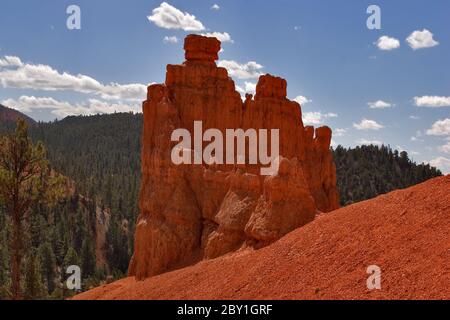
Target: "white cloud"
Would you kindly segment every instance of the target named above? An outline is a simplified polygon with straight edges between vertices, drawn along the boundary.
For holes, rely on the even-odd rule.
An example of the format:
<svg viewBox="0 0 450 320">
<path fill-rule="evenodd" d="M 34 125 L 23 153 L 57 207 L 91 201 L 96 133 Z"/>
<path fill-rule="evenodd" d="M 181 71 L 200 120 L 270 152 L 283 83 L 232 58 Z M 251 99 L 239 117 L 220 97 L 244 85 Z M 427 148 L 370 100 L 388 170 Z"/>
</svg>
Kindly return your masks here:
<svg viewBox="0 0 450 320">
<path fill-rule="evenodd" d="M 419 97 L 417 96 L 413 98 L 414 100 L 414 104 L 419 107 L 449 107 L 450 105 L 450 96 L 446 97 L 447 96 L 423 96 Z"/>
<path fill-rule="evenodd" d="M 439 120 L 434 123 L 431 128 L 426 131 L 427 135 L 444 136 L 450 135 L 450 118 L 447 118 L 443 120 Z"/>
<path fill-rule="evenodd" d="M 163 1 L 160 6 L 152 10 L 152 15 L 147 17 L 149 21 L 153 22 L 156 26 L 167 29 L 181 29 L 185 31 L 200 31 L 205 30 L 204 26 L 201 22 L 197 20 L 195 16 L 186 12 L 183 12 L 169 4 Z"/>
<path fill-rule="evenodd" d="M 389 51 L 400 47 L 400 43 L 398 39 L 391 37 L 386 36 L 382 36 L 377 40 L 376 44 L 377 46 L 380 50 Z"/>
<path fill-rule="evenodd" d="M 1 102 L 3 104 L 22 112 L 32 112 L 33 110 L 46 109 L 50 109 L 52 114 L 56 115 L 59 118 L 63 118 L 70 115 L 87 115 L 103 113 L 126 112 L 140 112 L 141 108 L 139 104 L 133 105 L 118 103 L 110 103 L 94 99 L 90 99 L 86 102 L 72 104 L 65 101 L 60 101 L 50 97 L 21 96 L 18 100 L 8 99 Z"/>
<path fill-rule="evenodd" d="M 338 146 L 339 145 L 335 142 L 337 141 L 335 141 L 332 139 L 331 138 L 330 146 L 334 148 Z"/>
<path fill-rule="evenodd" d="M 432 166 L 436 167 L 441 170 L 444 174 L 446 174 L 450 173 L 450 159 L 440 156 L 429 161 L 429 164 Z"/>
<path fill-rule="evenodd" d="M 227 69 L 230 76 L 235 77 L 239 79 L 251 79 L 258 78 L 262 73 L 263 66 L 253 61 L 248 62 L 244 64 L 240 64 L 235 61 L 231 60 L 220 60 L 218 64 L 219 67 L 223 67 Z"/>
<path fill-rule="evenodd" d="M 249 82 L 245 81 L 245 91 L 251 93 L 255 93 L 256 89 L 256 83 Z"/>
<path fill-rule="evenodd" d="M 237 91 L 243 95 L 247 94 L 245 93 L 250 93 L 254 94 L 256 90 L 256 83 L 245 81 L 244 83 L 244 87 L 237 85 L 235 85 L 236 91 Z"/>
<path fill-rule="evenodd" d="M 19 58 L 15 56 L 6 56 L 2 59 L 0 59 L 0 68 L 3 67 L 9 67 L 22 66 L 23 64 L 20 58 Z"/>
<path fill-rule="evenodd" d="M 364 145 L 382 145 L 383 143 L 382 141 L 376 140 L 374 140 L 360 139 L 356 141 L 357 144 Z"/>
<path fill-rule="evenodd" d="M 395 106 L 392 103 L 386 102 L 382 100 L 376 100 L 378 101 L 370 102 L 368 103 L 369 107 L 369 108 L 374 109 L 380 109 L 389 108 Z"/>
<path fill-rule="evenodd" d="M 178 38 L 175 36 L 166 36 L 163 38 L 163 42 L 165 43 L 169 43 L 173 44 L 178 43 Z"/>
<path fill-rule="evenodd" d="M 147 90 L 145 85 L 136 83 L 128 84 L 123 84 L 114 83 L 104 84 L 89 76 L 81 74 L 74 75 L 67 72 L 60 72 L 47 65 L 38 64 L 22 63 L 18 57 L 6 57 L 0 61 L 9 61 L 8 65 L 0 67 L 0 85 L 4 87 L 22 88 L 38 90 L 55 91 L 68 90 L 83 93 L 99 95 L 105 99 L 140 100 L 145 100 Z"/>
<path fill-rule="evenodd" d="M 380 124 L 373 120 L 366 119 L 362 119 L 360 123 L 354 123 L 353 125 L 356 129 L 361 130 L 378 130 L 382 128 L 384 128 L 384 126 Z"/>
<path fill-rule="evenodd" d="M 446 144 L 439 147 L 438 150 L 441 152 L 448 154 L 450 154 L 450 137 L 449 137 Z"/>
<path fill-rule="evenodd" d="M 53 98 L 49 97 L 22 96 L 17 100 L 9 99 L 2 101 L 2 105 L 3 104 L 9 107 L 17 110 L 21 112 L 31 112 L 38 109 L 62 109 L 69 108 L 70 104 L 66 102 L 62 102 L 58 101 Z"/>
<path fill-rule="evenodd" d="M 421 118 L 419 116 L 411 115 L 408 117 L 413 120 L 417 120 Z"/>
<path fill-rule="evenodd" d="M 236 84 L 235 87 L 237 92 L 238 91 L 240 93 L 242 101 L 245 101 L 246 99 L 245 95 L 249 93 L 254 95 L 256 90 L 256 83 L 245 81 L 244 83 L 244 87 L 240 86 Z"/>
<path fill-rule="evenodd" d="M 307 97 L 300 95 L 296 97 L 292 100 L 298 102 L 301 106 L 312 101 L 313 100 L 309 100 Z"/>
<path fill-rule="evenodd" d="M 429 30 L 425 29 L 421 31 L 417 30 L 411 33 L 406 40 L 411 48 L 414 50 L 425 48 L 433 47 L 438 45 L 440 43 L 433 39 L 433 35 Z"/>
<path fill-rule="evenodd" d="M 424 140 L 417 137 L 417 136 L 413 136 L 409 139 L 413 142 L 423 142 Z"/>
<path fill-rule="evenodd" d="M 220 6 L 217 4 L 215 4 L 209 9 L 217 11 L 220 10 Z"/>
<path fill-rule="evenodd" d="M 319 111 L 315 111 L 317 112 L 304 112 L 302 116 L 304 124 L 313 125 L 322 124 L 325 120 L 325 119 L 337 117 L 338 115 L 334 113 L 323 113 Z"/>
<path fill-rule="evenodd" d="M 345 128 L 336 128 L 335 130 L 334 128 L 333 135 L 336 137 L 340 137 L 345 135 L 347 131 L 347 129 Z"/>
<path fill-rule="evenodd" d="M 215 37 L 216 38 L 223 43 L 226 42 L 234 43 L 232 42 L 234 42 L 231 38 L 230 34 L 226 32 L 214 32 L 210 33 L 202 33 L 203 36 L 211 37 Z"/>
<path fill-rule="evenodd" d="M 420 138 L 423 136 L 423 135 L 421 131 L 420 130 L 416 131 L 416 132 L 415 136 L 413 136 L 409 139 L 413 142 L 424 142 L 424 140 Z"/>
</svg>

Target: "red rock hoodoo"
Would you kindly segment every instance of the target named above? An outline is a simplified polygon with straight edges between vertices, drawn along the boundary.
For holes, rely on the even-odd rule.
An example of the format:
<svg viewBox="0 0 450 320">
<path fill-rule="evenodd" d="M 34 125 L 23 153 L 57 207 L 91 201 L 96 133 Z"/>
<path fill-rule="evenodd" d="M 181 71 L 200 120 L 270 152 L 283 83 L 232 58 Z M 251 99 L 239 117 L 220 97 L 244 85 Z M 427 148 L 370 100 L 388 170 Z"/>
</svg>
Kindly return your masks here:
<svg viewBox="0 0 450 320">
<path fill-rule="evenodd" d="M 181 65 L 168 65 L 165 84 L 149 85 L 147 100 L 143 103 L 144 127 L 142 142 L 142 177 L 140 199 L 140 214 L 137 222 L 135 240 L 135 250 L 128 272 L 141 279 L 203 259 L 214 258 L 245 247 L 260 248 L 278 239 L 287 233 L 313 220 L 317 212 L 327 212 L 338 208 L 335 168 L 330 150 L 331 130 L 327 127 L 316 128 L 303 126 L 300 105 L 286 98 L 286 80 L 268 75 L 261 76 L 257 84 L 255 97 L 248 95 L 244 103 L 226 69 L 216 66 L 221 43 L 216 39 L 191 34 L 185 38 L 185 62 Z M 186 128 L 193 134 L 194 121 L 202 121 L 203 131 L 213 127 L 225 134 L 225 129 L 279 129 L 279 149 L 280 159 L 278 173 L 268 176 L 259 175 L 260 165 L 201 164 L 175 165 L 171 159 L 171 150 L 178 143 L 170 141 L 173 129 Z"/>
</svg>

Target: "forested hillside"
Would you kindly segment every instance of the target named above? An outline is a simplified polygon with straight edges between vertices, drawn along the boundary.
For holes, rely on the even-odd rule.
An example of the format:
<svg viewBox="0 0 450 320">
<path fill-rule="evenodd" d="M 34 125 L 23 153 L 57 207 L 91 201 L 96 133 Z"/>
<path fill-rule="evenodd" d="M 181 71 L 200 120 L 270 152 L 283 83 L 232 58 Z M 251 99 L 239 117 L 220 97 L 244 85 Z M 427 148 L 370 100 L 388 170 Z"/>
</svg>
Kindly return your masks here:
<svg viewBox="0 0 450 320">
<path fill-rule="evenodd" d="M 137 197 L 139 189 L 140 163 L 139 158 L 140 151 L 141 115 L 115 114 L 110 116 L 68 117 L 61 121 L 49 123 L 40 123 L 29 128 L 29 133 L 33 140 L 44 142 L 52 168 L 67 177 L 72 181 L 64 199 L 51 209 L 36 207 L 27 224 L 25 245 L 29 250 L 24 262 L 22 286 L 30 299 L 43 298 L 61 298 L 71 296 L 75 292 L 68 290 L 64 290 L 65 272 L 67 265 L 79 265 L 82 270 L 82 289 L 86 290 L 108 279 L 120 278 L 126 274 L 130 257 L 133 251 L 134 220 L 137 214 Z M 9 297 L 11 252 L 8 239 L 11 239 L 12 226 L 9 218 L 4 213 L 4 209 L 0 202 L 0 300 Z M 9 123 L 2 127 L 2 132 L 10 131 L 15 127 Z"/>
<path fill-rule="evenodd" d="M 434 177 L 442 175 L 440 171 L 428 164 L 416 164 L 409 159 L 407 152 L 403 151 L 392 150 L 389 146 L 362 145 L 355 148 L 346 148 L 339 146 L 333 151 L 337 172 L 337 183 L 340 195 L 340 201 L 342 206 L 356 202 L 372 198 L 380 194 L 386 193 L 396 189 L 405 188 L 422 182 Z"/>
<path fill-rule="evenodd" d="M 25 276 L 23 286 L 28 288 L 26 292 L 34 292 L 33 298 L 59 298 L 72 294 L 63 290 L 64 271 L 66 265 L 75 264 L 82 266 L 83 274 L 83 290 L 95 285 L 109 278 L 118 278 L 126 273 L 129 260 L 133 251 L 133 238 L 136 218 L 140 179 L 140 139 L 142 128 L 142 114 L 119 113 L 106 115 L 67 117 L 63 120 L 50 123 L 40 123 L 31 127 L 29 131 L 33 141 L 42 141 L 47 149 L 47 156 L 54 170 L 74 181 L 74 187 L 64 200 L 51 210 L 37 207 L 27 230 L 27 244 L 31 249 L 26 259 Z M 410 160 L 406 152 L 393 151 L 389 147 L 365 146 L 349 149 L 339 146 L 333 151 L 337 169 L 337 180 L 342 205 L 371 198 L 398 188 L 404 188 L 442 174 L 428 165 L 417 165 Z M 7 241 L 10 235 L 10 225 L 0 206 L 0 298 L 5 296 L 9 281 L 9 251 Z"/>
<path fill-rule="evenodd" d="M 134 223 L 138 212 L 137 202 L 139 190 L 140 176 L 140 139 L 142 128 L 142 114 L 118 113 L 107 115 L 68 117 L 61 121 L 50 123 L 41 123 L 30 131 L 33 139 L 43 141 L 47 148 L 49 158 L 56 171 L 61 173 L 75 181 L 78 193 L 92 199 L 103 208 L 108 208 L 111 214 L 106 235 L 106 257 L 110 269 L 125 273 L 133 250 Z"/>
</svg>

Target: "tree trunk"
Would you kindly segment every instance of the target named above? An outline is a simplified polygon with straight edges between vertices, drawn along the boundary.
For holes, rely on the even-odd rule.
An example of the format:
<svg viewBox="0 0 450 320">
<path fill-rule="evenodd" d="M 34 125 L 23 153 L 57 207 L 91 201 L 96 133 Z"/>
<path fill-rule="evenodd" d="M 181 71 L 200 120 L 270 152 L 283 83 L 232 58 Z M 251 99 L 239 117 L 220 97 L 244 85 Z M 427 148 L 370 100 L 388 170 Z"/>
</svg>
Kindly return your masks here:
<svg viewBox="0 0 450 320">
<path fill-rule="evenodd" d="M 11 286 L 12 300 L 21 300 L 21 290 L 20 286 L 21 272 L 22 248 L 22 238 L 23 234 L 22 229 L 22 221 L 18 207 L 17 202 L 14 205 L 14 209 L 13 226 L 14 224 L 13 233 L 13 239 L 12 248 L 13 253 L 12 260 L 11 277 L 12 281 Z"/>
</svg>

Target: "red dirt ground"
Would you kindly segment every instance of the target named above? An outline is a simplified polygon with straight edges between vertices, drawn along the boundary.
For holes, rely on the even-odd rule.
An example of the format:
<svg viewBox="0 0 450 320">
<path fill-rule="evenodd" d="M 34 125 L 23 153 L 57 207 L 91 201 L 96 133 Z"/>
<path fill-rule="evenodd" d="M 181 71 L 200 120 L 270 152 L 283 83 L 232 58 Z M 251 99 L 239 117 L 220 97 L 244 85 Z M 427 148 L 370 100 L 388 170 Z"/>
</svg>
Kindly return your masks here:
<svg viewBox="0 0 450 320">
<path fill-rule="evenodd" d="M 399 190 L 319 216 L 311 223 L 292 232 L 273 244 L 260 250 L 239 252 L 212 260 L 204 261 L 192 266 L 160 275 L 138 282 L 131 278 L 126 278 L 78 295 L 74 299 L 450 299 L 450 174 L 404 190 Z M 367 275 L 366 268 L 370 265 L 378 265 L 381 269 L 381 290 L 368 290 L 366 286 Z"/>
</svg>

